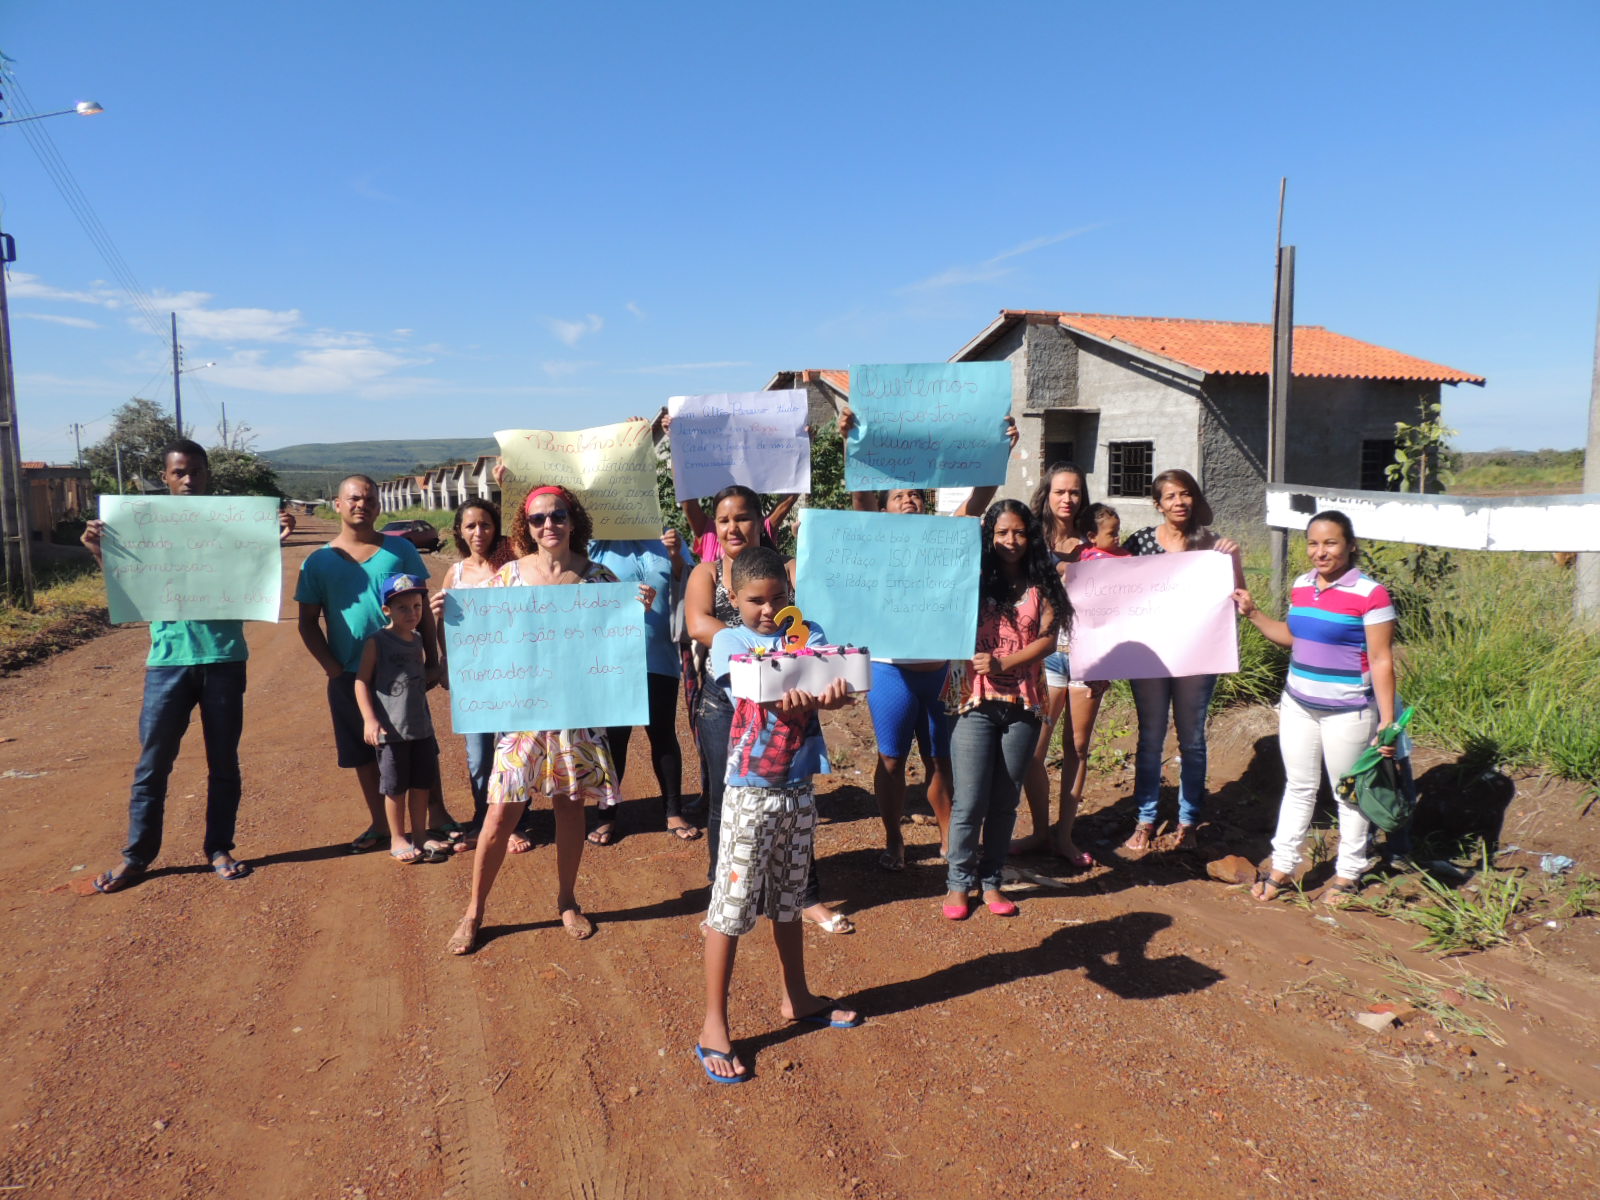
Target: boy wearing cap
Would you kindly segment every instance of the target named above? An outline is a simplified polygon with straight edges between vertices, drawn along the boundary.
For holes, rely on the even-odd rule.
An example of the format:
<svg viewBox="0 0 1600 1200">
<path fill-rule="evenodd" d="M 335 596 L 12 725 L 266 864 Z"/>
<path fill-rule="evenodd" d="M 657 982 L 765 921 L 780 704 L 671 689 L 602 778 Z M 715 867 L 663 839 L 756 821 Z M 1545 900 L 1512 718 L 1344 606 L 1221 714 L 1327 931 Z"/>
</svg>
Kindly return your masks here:
<svg viewBox="0 0 1600 1200">
<path fill-rule="evenodd" d="M 425 582 L 429 574 L 415 546 L 404 538 L 384 536 L 373 527 L 380 510 L 375 482 L 365 475 L 353 475 L 341 481 L 333 503 L 342 523 L 338 534 L 326 545 L 315 550 L 302 564 L 295 598 L 299 606 L 298 628 L 303 643 L 327 676 L 327 692 L 339 766 L 355 770 L 368 813 L 368 828 L 349 845 L 353 853 L 375 850 L 382 844 L 387 825 L 374 748 L 364 740 L 364 719 L 354 696 L 355 678 L 366 642 L 384 623 L 381 600 L 381 582 L 397 573 Z M 437 674 L 437 649 L 431 612 L 425 606 L 419 628 L 428 678 Z"/>
<path fill-rule="evenodd" d="M 401 573 L 386 577 L 381 584 L 382 609 L 389 623 L 365 641 L 355 680 L 355 698 L 362 716 L 364 742 L 376 749 L 379 792 L 383 795 L 392 857 L 405 864 L 444 861 L 449 855 L 425 848 L 429 796 L 439 783 L 438 748 L 429 711 L 423 641 L 418 632 L 426 606 L 426 585 L 421 578 Z"/>
</svg>

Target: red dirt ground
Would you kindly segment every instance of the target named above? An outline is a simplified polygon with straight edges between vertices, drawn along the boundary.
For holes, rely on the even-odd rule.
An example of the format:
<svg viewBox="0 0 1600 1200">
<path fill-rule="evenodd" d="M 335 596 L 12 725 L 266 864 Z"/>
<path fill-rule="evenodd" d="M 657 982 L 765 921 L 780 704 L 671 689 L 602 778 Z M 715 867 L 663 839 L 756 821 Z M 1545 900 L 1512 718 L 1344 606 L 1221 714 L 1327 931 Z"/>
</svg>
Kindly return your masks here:
<svg viewBox="0 0 1600 1200">
<path fill-rule="evenodd" d="M 703 1003 L 697 922 L 705 901 L 704 843 L 682 844 L 662 832 L 642 735 L 633 750 L 621 842 L 586 854 L 579 893 L 600 932 L 578 944 L 559 931 L 549 840 L 509 864 L 492 899 L 484 948 L 463 960 L 442 951 L 467 894 L 468 862 L 402 870 L 384 854 L 350 857 L 342 848 L 365 822 L 351 779 L 335 767 L 320 676 L 289 623 L 253 628 L 239 851 L 257 870 L 238 884 L 216 880 L 199 860 L 203 757 L 195 731 L 173 776 L 165 858 L 147 882 L 114 897 L 93 894 L 88 878 L 115 863 L 124 832 L 147 635 L 124 628 L 0 681 L 0 794 L 8 835 L 2 860 L 6 1088 L 0 1098 L 0 1189 L 61 1197 L 786 1197 L 1129 1196 L 1578 1198 L 1600 1191 L 1600 1047 L 1595 920 L 1532 925 L 1513 945 L 1457 961 L 1504 993 L 1508 1007 L 1461 1000 L 1505 1041 L 1450 1033 L 1420 1012 L 1377 1034 L 1352 1020 L 1392 985 L 1365 957 L 1384 953 L 1446 979 L 1452 964 L 1408 950 L 1418 931 L 1371 915 L 1265 904 L 1204 876 L 1204 861 L 1230 851 L 1260 855 L 1273 812 L 1271 713 L 1229 714 L 1213 732 L 1214 821 L 1200 854 L 1123 862 L 1113 850 L 1127 830 L 1129 781 L 1119 772 L 1094 777 L 1083 838 L 1112 865 L 1018 893 L 1020 917 L 941 921 L 934 829 L 909 826 L 913 863 L 902 875 L 880 873 L 866 714 L 831 719 L 830 740 L 850 764 L 823 783 L 818 851 L 825 895 L 858 923 L 853 937 L 806 930 L 812 984 L 870 1014 L 855 1031 L 789 1027 L 778 1017 L 773 950 L 762 929 L 746 941 L 734 987 L 735 1037 L 758 1077 L 740 1088 L 711 1086 L 691 1056 Z M 1596 836 L 1574 790 L 1529 777 L 1510 780 L 1502 840 L 1596 861 Z M 461 741 L 443 735 L 451 807 L 466 805 Z M 308 519 L 286 554 L 287 579 L 329 528 Z M 435 721 L 448 730 L 447 699 L 435 694 Z"/>
</svg>

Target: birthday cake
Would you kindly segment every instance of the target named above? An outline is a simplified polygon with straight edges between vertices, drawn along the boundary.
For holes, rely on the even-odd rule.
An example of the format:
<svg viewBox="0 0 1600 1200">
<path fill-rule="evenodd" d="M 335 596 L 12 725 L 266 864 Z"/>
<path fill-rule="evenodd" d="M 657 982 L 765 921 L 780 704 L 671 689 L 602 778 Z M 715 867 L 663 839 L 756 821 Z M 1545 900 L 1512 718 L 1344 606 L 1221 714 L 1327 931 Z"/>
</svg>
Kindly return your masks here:
<svg viewBox="0 0 1600 1200">
<path fill-rule="evenodd" d="M 870 653 L 866 647 L 807 644 L 811 630 L 797 608 L 789 607 L 778 613 L 778 623 L 788 626 L 781 649 L 754 651 L 731 655 L 729 681 L 733 697 L 765 702 L 777 701 L 788 691 L 799 689 L 815 695 L 821 692 L 837 679 L 843 679 L 851 693 L 869 691 L 871 686 Z"/>
</svg>

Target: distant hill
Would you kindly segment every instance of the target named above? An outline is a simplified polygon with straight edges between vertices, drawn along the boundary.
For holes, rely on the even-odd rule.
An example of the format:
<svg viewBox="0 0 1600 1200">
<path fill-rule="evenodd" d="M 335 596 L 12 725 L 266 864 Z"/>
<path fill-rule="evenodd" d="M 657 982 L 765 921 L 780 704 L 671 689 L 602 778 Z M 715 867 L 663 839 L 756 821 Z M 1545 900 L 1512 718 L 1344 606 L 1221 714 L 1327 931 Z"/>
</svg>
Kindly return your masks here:
<svg viewBox="0 0 1600 1200">
<path fill-rule="evenodd" d="M 482 454 L 498 454 L 498 445 L 492 437 L 466 439 L 432 439 L 299 444 L 261 452 L 278 472 L 363 473 L 380 479 L 409 472 L 418 467 L 425 468 L 473 459 Z"/>
</svg>

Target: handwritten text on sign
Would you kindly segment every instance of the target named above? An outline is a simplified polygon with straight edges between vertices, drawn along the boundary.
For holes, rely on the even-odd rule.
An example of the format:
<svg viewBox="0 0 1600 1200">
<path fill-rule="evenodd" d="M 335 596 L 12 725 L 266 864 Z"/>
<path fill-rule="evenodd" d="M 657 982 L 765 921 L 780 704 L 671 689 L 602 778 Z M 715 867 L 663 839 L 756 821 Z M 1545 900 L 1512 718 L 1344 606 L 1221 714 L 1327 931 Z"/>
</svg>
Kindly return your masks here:
<svg viewBox="0 0 1600 1200">
<path fill-rule="evenodd" d="M 601 539 L 650 539 L 662 536 L 660 505 L 656 489 L 656 455 L 648 422 L 636 421 L 569 432 L 534 430 L 503 430 L 496 433 L 506 467 L 516 479 L 530 486 L 544 484 L 565 486 L 578 496 L 594 521 L 594 536 Z"/>
<path fill-rule="evenodd" d="M 453 724 L 456 733 L 530 731 L 648 724 L 644 610 L 634 583 L 452 589 L 445 594 L 444 620 Z"/>
<path fill-rule="evenodd" d="M 807 392 L 803 389 L 671 397 L 668 402 L 671 453 L 676 494 L 679 500 L 710 496 L 731 484 L 741 484 L 758 492 L 807 494 L 810 490 L 810 443 L 805 430 L 807 422 Z"/>
<path fill-rule="evenodd" d="M 1009 446 L 1004 424 L 1012 403 L 1012 368 L 1008 362 L 960 362 L 950 363 L 851 366 L 849 402 L 857 420 L 847 447 L 846 484 L 852 492 L 913 487 L 968 487 L 1004 483 Z"/>
<path fill-rule="evenodd" d="M 1066 582 L 1074 614 L 1070 650 L 1072 675 L 1086 681 L 1177 677 L 1238 671 L 1237 619 L 1231 597 L 1234 584 L 1232 557 L 1215 551 L 1196 551 L 1135 557 L 1094 560 L 1070 565 Z"/>
<path fill-rule="evenodd" d="M 817 619 L 835 640 L 868 647 L 875 658 L 968 659 L 975 649 L 980 558 L 980 523 L 975 519 L 823 510 L 806 510 L 800 529 L 797 571 L 798 603 L 809 618 Z"/>
<path fill-rule="evenodd" d="M 100 518 L 106 525 L 102 547 L 110 619 L 114 623 L 165 620 L 251 620 L 277 622 L 279 614 L 282 571 L 277 499 L 270 497 L 100 496 Z"/>
</svg>

